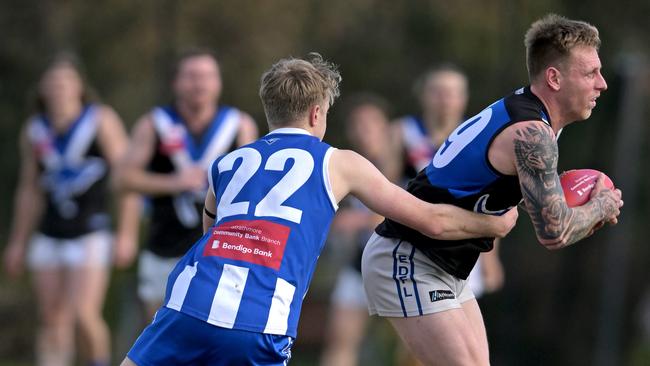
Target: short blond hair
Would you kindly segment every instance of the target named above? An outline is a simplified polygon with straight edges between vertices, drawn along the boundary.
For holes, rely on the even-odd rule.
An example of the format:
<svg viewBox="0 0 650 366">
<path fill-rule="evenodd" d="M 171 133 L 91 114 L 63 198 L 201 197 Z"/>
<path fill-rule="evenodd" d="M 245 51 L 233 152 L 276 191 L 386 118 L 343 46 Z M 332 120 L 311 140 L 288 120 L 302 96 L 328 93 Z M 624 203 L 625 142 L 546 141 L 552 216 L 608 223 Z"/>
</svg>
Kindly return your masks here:
<svg viewBox="0 0 650 366">
<path fill-rule="evenodd" d="M 529 77 L 531 82 L 535 79 L 548 67 L 563 62 L 570 54 L 571 50 L 577 46 L 583 46 L 594 47 L 597 51 L 600 47 L 600 43 L 599 33 L 596 27 L 583 21 L 572 20 L 556 14 L 549 14 L 544 17 L 534 22 L 525 35 L 526 58 Z"/>
<path fill-rule="evenodd" d="M 262 75 L 259 93 L 269 125 L 278 126 L 288 125 L 305 117 L 311 107 L 316 104 L 326 102 L 331 106 L 340 94 L 339 87 L 341 77 L 335 65 L 326 61 L 318 53 L 310 53 L 306 59 L 290 58 L 280 60 Z"/>
</svg>

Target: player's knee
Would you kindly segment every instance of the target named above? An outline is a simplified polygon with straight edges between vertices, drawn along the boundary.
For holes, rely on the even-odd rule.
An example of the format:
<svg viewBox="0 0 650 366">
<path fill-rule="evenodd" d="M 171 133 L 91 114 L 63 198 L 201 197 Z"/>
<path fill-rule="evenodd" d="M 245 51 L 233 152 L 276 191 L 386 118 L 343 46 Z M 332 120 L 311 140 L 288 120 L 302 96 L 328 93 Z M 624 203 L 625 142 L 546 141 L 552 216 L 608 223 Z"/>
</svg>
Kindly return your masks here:
<svg viewBox="0 0 650 366">
<path fill-rule="evenodd" d="M 327 337 L 330 344 L 336 347 L 341 349 L 348 348 L 356 348 L 360 344 L 362 340 L 362 336 L 358 335 L 354 330 L 346 329 L 339 327 L 340 328 L 331 329 L 328 333 Z"/>
<path fill-rule="evenodd" d="M 440 353 L 432 353 L 430 347 L 421 350 L 421 354 L 425 355 L 421 361 L 426 365 L 436 365 L 445 364 L 459 366 L 489 366 L 489 361 L 487 356 L 483 350 L 474 342 L 462 342 L 463 344 L 458 347 L 454 347 Z"/>
<path fill-rule="evenodd" d="M 97 327 L 103 323 L 103 319 L 101 313 L 92 309 L 80 309 L 76 314 L 76 320 L 80 327 L 85 329 Z"/>
<path fill-rule="evenodd" d="M 45 310 L 40 312 L 40 322 L 42 327 L 47 328 L 61 328 L 72 327 L 73 321 L 73 316 L 68 312 L 62 309 L 54 309 Z"/>
<path fill-rule="evenodd" d="M 441 358 L 434 358 L 430 357 L 426 360 L 421 360 L 425 365 L 430 366 L 445 364 L 459 366 L 488 366 L 489 364 L 480 354 L 471 352 L 460 352 L 453 355 L 451 355 L 450 359 L 441 362 Z"/>
<path fill-rule="evenodd" d="M 460 364 L 470 366 L 470 365 L 483 366 L 489 366 L 489 357 L 485 351 L 480 347 L 476 344 L 469 345 L 463 362 Z"/>
</svg>

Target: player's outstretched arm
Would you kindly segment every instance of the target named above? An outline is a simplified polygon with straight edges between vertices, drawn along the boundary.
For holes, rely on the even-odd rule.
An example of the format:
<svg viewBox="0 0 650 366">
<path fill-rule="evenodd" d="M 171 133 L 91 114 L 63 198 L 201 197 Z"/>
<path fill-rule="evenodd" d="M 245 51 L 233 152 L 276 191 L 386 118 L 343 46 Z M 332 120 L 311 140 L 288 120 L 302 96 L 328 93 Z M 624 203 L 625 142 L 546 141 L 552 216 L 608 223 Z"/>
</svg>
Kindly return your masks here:
<svg viewBox="0 0 650 366">
<path fill-rule="evenodd" d="M 513 135 L 515 163 L 526 208 L 532 220 L 539 242 L 550 249 L 556 249 L 564 247 L 576 242 L 589 235 L 593 227 L 602 221 L 615 222 L 622 204 L 620 190 L 610 190 L 603 187 L 602 182 L 594 189 L 591 200 L 583 206 L 571 208 L 567 206 L 557 172 L 558 148 L 553 131 L 549 126 L 539 121 L 530 121 L 517 124 Z"/>
<path fill-rule="evenodd" d="M 353 194 L 372 210 L 381 215 L 392 219 L 417 230 L 428 236 L 438 239 L 447 240 L 454 240 L 479 237 L 503 237 L 510 231 L 516 222 L 517 215 L 516 208 L 501 217 L 478 214 L 448 204 L 432 204 L 422 201 L 391 182 L 371 163 L 360 155 L 350 150 L 335 150 L 332 155 L 329 168 L 331 182 L 335 197 L 339 201 L 349 193 Z"/>
<path fill-rule="evenodd" d="M 133 261 L 136 254 L 142 202 L 140 195 L 136 193 L 116 190 L 117 199 L 117 216 L 118 220 L 114 245 L 114 263 L 119 268 L 127 268 Z M 98 140 L 103 154 L 111 167 L 111 179 L 114 187 L 116 187 L 115 181 L 120 162 L 124 159 L 128 145 L 128 137 L 121 119 L 113 109 L 107 106 L 99 106 L 99 121 Z"/>
</svg>

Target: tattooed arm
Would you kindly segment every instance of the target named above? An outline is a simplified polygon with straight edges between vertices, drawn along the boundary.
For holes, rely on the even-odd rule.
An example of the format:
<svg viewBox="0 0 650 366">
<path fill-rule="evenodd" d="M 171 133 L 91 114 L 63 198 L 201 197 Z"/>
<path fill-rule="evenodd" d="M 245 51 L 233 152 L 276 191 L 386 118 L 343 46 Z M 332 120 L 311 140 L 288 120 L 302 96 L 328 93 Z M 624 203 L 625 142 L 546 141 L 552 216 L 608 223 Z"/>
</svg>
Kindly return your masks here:
<svg viewBox="0 0 650 366">
<path fill-rule="evenodd" d="M 515 163 L 526 208 L 533 222 L 539 241 L 549 249 L 558 249 L 574 243 L 591 234 L 594 227 L 604 221 L 615 222 L 622 204 L 620 191 L 605 189 L 602 185 L 593 190 L 590 200 L 583 206 L 571 208 L 567 206 L 557 172 L 558 148 L 553 130 L 544 123 L 536 121 L 517 123 L 514 133 L 514 145 Z"/>
</svg>

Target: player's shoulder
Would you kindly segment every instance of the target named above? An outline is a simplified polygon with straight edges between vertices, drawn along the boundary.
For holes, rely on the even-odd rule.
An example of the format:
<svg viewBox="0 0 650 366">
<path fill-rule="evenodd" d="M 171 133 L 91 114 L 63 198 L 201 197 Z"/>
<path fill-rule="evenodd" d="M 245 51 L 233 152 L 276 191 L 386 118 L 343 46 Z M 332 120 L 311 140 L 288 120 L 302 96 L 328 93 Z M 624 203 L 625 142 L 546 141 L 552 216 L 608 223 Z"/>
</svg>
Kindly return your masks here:
<svg viewBox="0 0 650 366">
<path fill-rule="evenodd" d="M 122 121 L 119 115 L 115 109 L 107 104 L 94 103 L 87 106 L 88 109 L 91 110 L 100 125 L 107 128 L 112 128 L 118 125 L 122 128 Z"/>
<path fill-rule="evenodd" d="M 139 116 L 135 121 L 134 128 L 142 127 L 140 128 L 149 128 L 153 129 L 154 125 L 155 114 L 159 111 L 164 111 L 166 108 L 159 106 L 154 106 Z"/>
<path fill-rule="evenodd" d="M 32 125 L 39 123 L 44 123 L 43 119 L 44 119 L 42 114 L 38 113 L 34 113 L 30 115 L 25 119 L 25 123 L 23 125 L 23 130 L 29 129 Z"/>
<path fill-rule="evenodd" d="M 523 143 L 527 146 L 534 146 L 548 148 L 557 151 L 557 142 L 555 134 L 552 128 L 541 120 L 528 120 L 513 124 L 505 130 L 503 136 L 515 146 L 515 150 L 517 150 L 517 145 Z"/>
<path fill-rule="evenodd" d="M 91 103 L 93 104 L 89 104 L 85 107 L 92 110 L 100 116 L 109 115 L 117 115 L 117 113 L 115 109 L 109 105 L 101 103 Z"/>
<path fill-rule="evenodd" d="M 252 116 L 247 112 L 240 108 L 229 104 L 218 104 L 217 107 L 220 113 L 234 114 L 238 115 L 241 120 L 253 120 Z"/>
<path fill-rule="evenodd" d="M 355 170 L 360 167 L 370 163 L 367 159 L 357 152 L 352 150 L 346 149 L 341 149 L 330 147 L 331 154 L 330 161 L 330 165 L 339 166 L 345 169 Z"/>
<path fill-rule="evenodd" d="M 415 115 L 404 115 L 399 117 L 392 120 L 391 124 L 398 128 L 402 129 L 406 129 L 416 127 L 414 128 L 419 128 L 419 126 L 423 124 L 421 118 Z"/>
<path fill-rule="evenodd" d="M 407 123 L 412 119 L 412 116 L 410 115 L 403 115 L 393 119 L 391 122 L 392 123 L 397 125 Z"/>
<path fill-rule="evenodd" d="M 554 143 L 556 143 L 555 134 L 552 128 L 548 124 L 543 121 L 539 120 L 525 120 L 511 125 L 504 131 L 512 131 L 513 136 L 515 135 L 520 136 L 524 135 L 529 136 L 538 136 L 542 134 L 549 137 Z"/>
<path fill-rule="evenodd" d="M 31 133 L 36 129 L 42 128 L 43 124 L 43 120 L 41 114 L 34 113 L 27 118 L 23 124 L 20 130 L 19 134 L 19 138 L 22 140 L 28 141 Z"/>
<path fill-rule="evenodd" d="M 254 120 L 252 116 L 247 112 L 237 109 L 236 109 L 239 114 L 240 118 L 243 122 L 247 122 L 254 123 Z"/>
<path fill-rule="evenodd" d="M 139 116 L 134 123 L 131 128 L 131 132 L 133 137 L 133 143 L 135 144 L 142 143 L 137 140 L 150 140 L 156 138 L 157 134 L 154 125 L 154 119 L 152 111 L 150 110 Z"/>
<path fill-rule="evenodd" d="M 256 135 L 258 134 L 259 130 L 257 125 L 253 117 L 248 113 L 237 109 L 237 111 L 239 115 L 240 129 L 250 131 Z"/>
<path fill-rule="evenodd" d="M 539 121 L 548 124 L 549 120 L 548 113 L 543 103 L 530 89 L 530 87 L 523 87 L 516 90 L 509 95 L 503 98 L 503 102 L 511 121 L 511 122 L 532 121 Z"/>
</svg>

